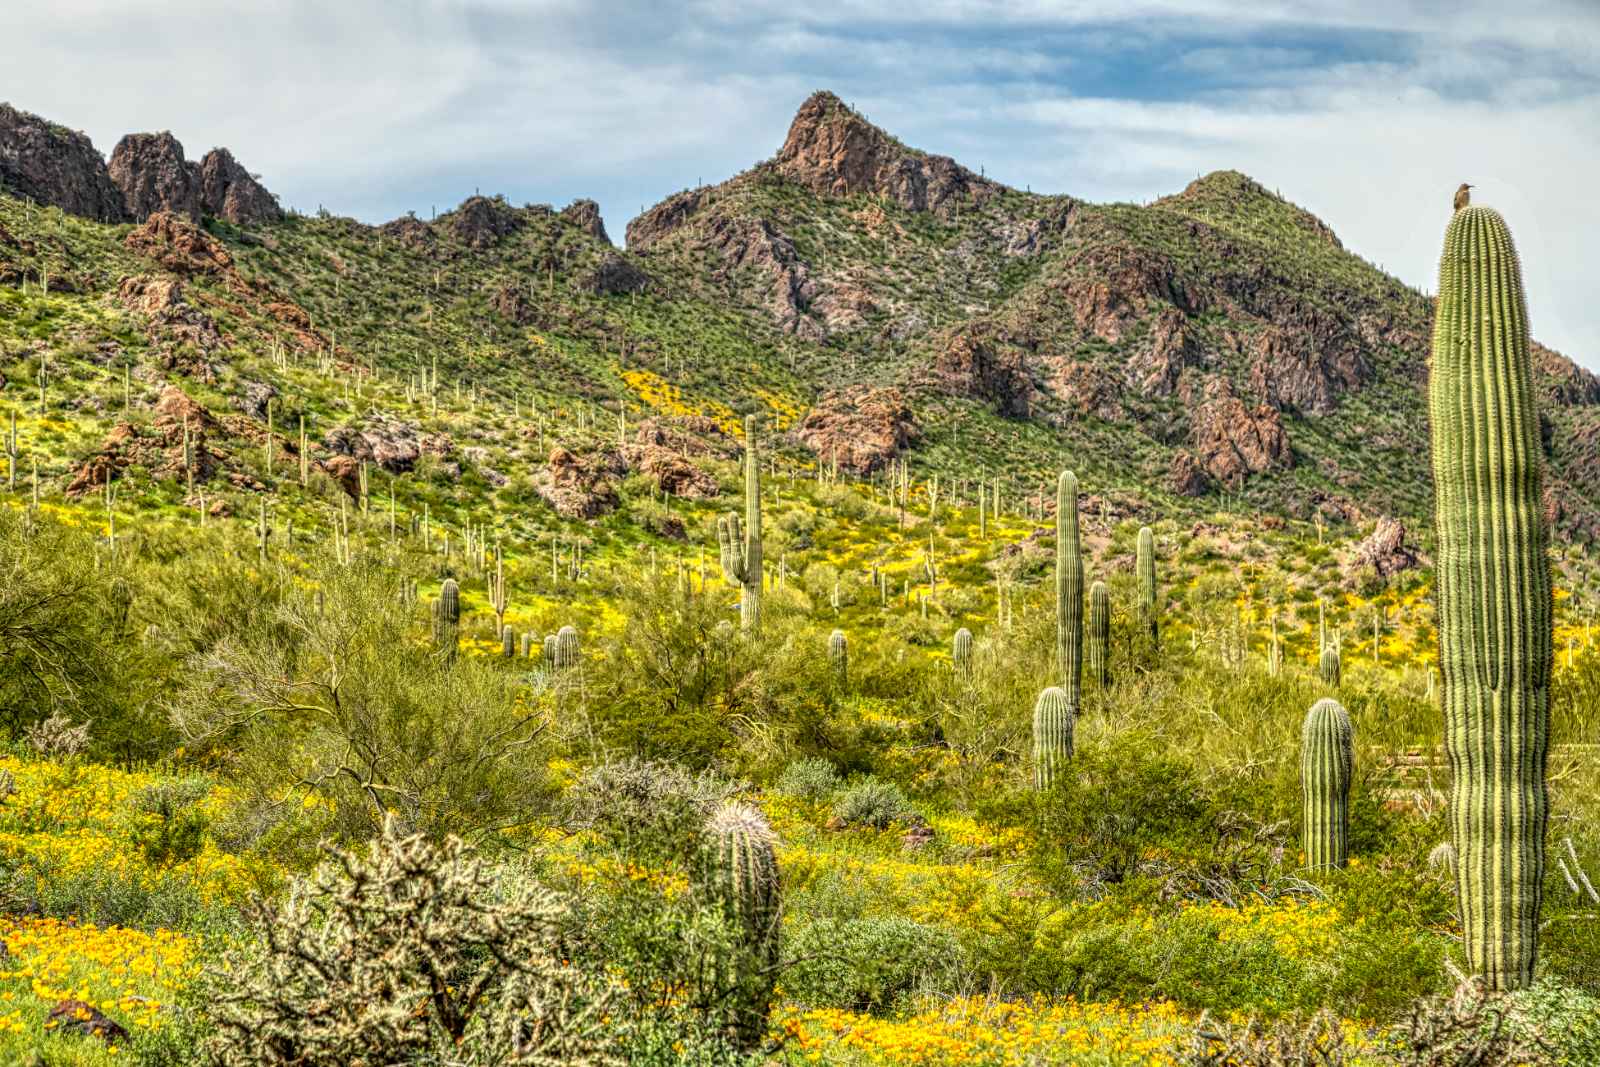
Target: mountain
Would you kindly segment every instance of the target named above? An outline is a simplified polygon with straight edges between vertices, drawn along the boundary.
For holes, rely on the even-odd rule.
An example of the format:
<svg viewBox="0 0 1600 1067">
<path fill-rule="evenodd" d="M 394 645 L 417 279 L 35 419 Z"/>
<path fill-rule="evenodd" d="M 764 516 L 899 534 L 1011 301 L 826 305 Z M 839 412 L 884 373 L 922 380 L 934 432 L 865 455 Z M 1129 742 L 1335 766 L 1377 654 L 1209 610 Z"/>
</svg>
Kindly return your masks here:
<svg viewBox="0 0 1600 1067">
<path fill-rule="evenodd" d="M 350 491 L 362 461 L 420 484 L 397 490 L 449 506 L 520 510 L 532 525 L 604 513 L 619 479 L 643 473 L 670 491 L 714 493 L 695 456 L 721 454 L 745 414 L 759 414 L 795 457 L 870 475 L 903 454 L 920 475 L 1005 479 L 1011 496 L 1039 493 L 1065 464 L 1121 510 L 1195 512 L 1228 505 L 1337 522 L 1427 512 L 1430 481 L 1424 399 L 1431 301 L 1347 250 L 1326 224 L 1240 173 L 1219 171 L 1145 207 L 1017 191 L 946 158 L 906 146 L 827 92 L 803 102 L 776 156 L 720 184 L 676 192 L 628 223 L 626 250 L 613 248 L 592 200 L 559 209 L 476 196 L 436 219 L 401 218 L 379 226 L 288 212 L 222 148 L 193 164 L 170 133 L 129 135 L 106 164 L 82 135 L 0 106 L 0 407 L 12 407 L 47 490 L 82 495 L 110 475 L 155 483 L 182 468 L 184 425 L 212 493 L 250 493 L 284 476 L 261 463 L 270 400 L 274 446 L 296 466 L 304 414 L 309 467 Z M 1600 531 L 1600 379 L 1539 347 L 1552 519 L 1586 539 Z"/>
</svg>

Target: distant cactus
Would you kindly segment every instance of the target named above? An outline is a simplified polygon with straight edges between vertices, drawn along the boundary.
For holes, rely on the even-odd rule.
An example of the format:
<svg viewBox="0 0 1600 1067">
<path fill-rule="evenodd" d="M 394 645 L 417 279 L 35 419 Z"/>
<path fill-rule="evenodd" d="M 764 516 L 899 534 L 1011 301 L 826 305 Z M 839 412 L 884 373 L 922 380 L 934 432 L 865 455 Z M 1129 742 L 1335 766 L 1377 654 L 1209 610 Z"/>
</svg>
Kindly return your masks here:
<svg viewBox="0 0 1600 1067">
<path fill-rule="evenodd" d="M 1159 620 L 1153 531 L 1147 526 L 1139 529 L 1136 556 L 1136 568 L 1139 590 L 1140 621 L 1153 643 L 1159 643 Z"/>
<path fill-rule="evenodd" d="M 741 627 L 748 632 L 759 630 L 763 576 L 760 479 L 755 417 L 750 415 L 745 421 L 745 495 L 746 517 L 742 528 L 737 514 L 730 512 L 718 521 L 718 534 L 721 564 L 728 579 L 742 586 Z"/>
<path fill-rule="evenodd" d="M 700 887 L 732 928 L 738 940 L 717 961 L 716 975 L 728 1037 L 737 1048 L 748 1051 L 760 1045 L 767 1031 L 767 1021 L 780 962 L 781 888 L 773 833 L 763 815 L 750 805 L 730 801 L 711 816 L 705 825 Z"/>
<path fill-rule="evenodd" d="M 1346 864 L 1348 848 L 1348 803 L 1353 771 L 1353 734 L 1350 720 L 1345 710 L 1335 699 L 1323 698 L 1314 704 L 1305 718 L 1302 735 L 1301 774 L 1303 801 L 1303 843 L 1308 865 L 1311 869 L 1342 868 Z"/>
<path fill-rule="evenodd" d="M 952 660 L 957 671 L 963 675 L 970 675 L 973 664 L 973 635 L 967 627 L 961 627 L 954 635 L 952 647 Z"/>
<path fill-rule="evenodd" d="M 502 631 L 502 651 L 503 657 L 508 659 L 513 658 L 515 651 L 515 635 L 512 627 L 506 626 Z"/>
<path fill-rule="evenodd" d="M 459 587 L 454 579 L 446 578 L 441 587 L 440 594 L 433 607 L 433 632 L 435 645 L 450 654 L 454 654 L 458 641 L 460 610 Z"/>
<path fill-rule="evenodd" d="M 560 628 L 555 636 L 554 665 L 557 669 L 566 670 L 577 666 L 580 661 L 580 647 L 578 630 L 568 624 Z"/>
<path fill-rule="evenodd" d="M 1074 473 L 1066 470 L 1058 479 L 1056 569 L 1057 666 L 1062 686 L 1075 714 L 1080 705 L 1083 646 L 1084 579 L 1079 531 L 1078 502 L 1078 484 Z"/>
<path fill-rule="evenodd" d="M 548 668 L 554 669 L 557 664 L 558 639 L 556 634 L 547 634 L 543 641 L 543 664 Z"/>
<path fill-rule="evenodd" d="M 1530 985 L 1536 961 L 1549 808 L 1545 773 L 1548 751 L 1553 599 L 1542 505 L 1542 451 L 1520 266 L 1506 222 L 1490 208 L 1466 206 L 1456 212 L 1447 227 L 1435 310 L 1429 393 L 1436 529 L 1438 633 L 1446 748 L 1453 767 L 1449 804 L 1466 958 L 1491 991 Z"/>
<path fill-rule="evenodd" d="M 1442 842 L 1430 851 L 1427 860 L 1429 868 L 1454 879 L 1456 874 L 1456 852 L 1452 844 L 1448 841 Z"/>
<path fill-rule="evenodd" d="M 1339 646 L 1335 643 L 1330 643 L 1323 648 L 1319 660 L 1319 678 L 1324 685 L 1336 688 L 1340 686 L 1342 678 L 1342 659 Z"/>
<path fill-rule="evenodd" d="M 1038 789 L 1049 789 L 1073 755 L 1073 740 L 1077 708 L 1060 687 L 1049 687 L 1042 691 L 1036 701 L 1033 716 L 1033 743 L 1035 784 Z"/>
<path fill-rule="evenodd" d="M 1085 639 L 1086 660 L 1090 677 L 1099 688 L 1103 689 L 1110 684 L 1109 658 L 1110 640 L 1110 609 L 1108 588 L 1103 581 L 1096 580 L 1090 588 L 1088 623 Z"/>
<path fill-rule="evenodd" d="M 520 644 L 520 658 L 525 659 L 531 658 L 533 645 L 536 636 L 530 632 L 525 632 L 521 635 Z"/>
<path fill-rule="evenodd" d="M 846 635 L 841 629 L 834 629 L 830 635 L 828 649 L 829 659 L 835 674 L 837 681 L 841 688 L 847 684 L 848 678 L 848 643 Z"/>
</svg>

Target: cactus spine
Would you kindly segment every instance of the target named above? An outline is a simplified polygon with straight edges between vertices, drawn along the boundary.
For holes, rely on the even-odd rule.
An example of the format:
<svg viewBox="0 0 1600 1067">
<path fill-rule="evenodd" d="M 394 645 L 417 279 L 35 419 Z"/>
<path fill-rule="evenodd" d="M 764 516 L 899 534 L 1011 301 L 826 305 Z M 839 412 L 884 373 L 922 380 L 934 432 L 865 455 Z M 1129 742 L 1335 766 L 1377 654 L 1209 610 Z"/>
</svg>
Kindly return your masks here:
<svg viewBox="0 0 1600 1067">
<path fill-rule="evenodd" d="M 1342 674 L 1341 653 L 1338 645 L 1330 643 L 1323 647 L 1319 660 L 1319 677 L 1323 684 L 1332 687 L 1337 687 L 1341 684 Z"/>
<path fill-rule="evenodd" d="M 779 964 L 781 893 L 774 834 L 760 811 L 743 803 L 729 802 L 711 816 L 705 827 L 701 884 L 705 893 L 739 938 L 717 962 L 718 987 L 726 1006 L 725 1025 L 730 1040 L 739 1048 L 747 1051 L 759 1045 L 764 1037 Z"/>
<path fill-rule="evenodd" d="M 1033 737 L 1035 784 L 1038 789 L 1049 789 L 1073 755 L 1073 738 L 1077 709 L 1064 690 L 1058 687 L 1049 687 L 1042 691 L 1036 701 L 1033 714 Z"/>
<path fill-rule="evenodd" d="M 973 635 L 967 627 L 961 627 L 954 635 L 952 647 L 952 659 L 955 669 L 964 676 L 970 675 L 973 664 Z"/>
<path fill-rule="evenodd" d="M 1075 715 L 1080 703 L 1083 648 L 1084 577 L 1080 547 L 1078 512 L 1078 485 L 1074 472 L 1064 471 L 1058 479 L 1056 567 L 1057 615 L 1057 657 L 1062 686 Z"/>
<path fill-rule="evenodd" d="M 1344 708 L 1335 699 L 1323 698 L 1314 703 L 1302 724 L 1301 775 L 1303 802 L 1303 846 L 1310 869 L 1341 868 L 1345 866 L 1348 852 L 1348 802 L 1353 770 L 1353 735 L 1350 719 Z"/>
<path fill-rule="evenodd" d="M 1085 645 L 1089 675 L 1097 687 L 1103 689 L 1110 685 L 1109 659 L 1110 637 L 1110 615 L 1109 592 L 1104 582 L 1097 579 L 1090 588 L 1088 623 Z"/>
<path fill-rule="evenodd" d="M 828 647 L 829 659 L 835 674 L 836 679 L 841 688 L 847 684 L 848 676 L 848 643 L 846 635 L 841 629 L 834 629 L 830 635 Z"/>
<path fill-rule="evenodd" d="M 1466 957 L 1490 990 L 1521 988 L 1531 982 L 1536 957 L 1548 814 L 1546 771 L 1552 655 L 1552 593 L 1541 507 L 1542 478 L 1539 423 L 1534 397 L 1525 303 L 1517 255 L 1505 222 L 1492 208 L 1466 207 L 1456 212 L 1445 235 L 1433 337 L 1429 392 L 1438 554 L 1437 603 L 1445 741 L 1453 772 L 1449 808 Z"/>
<path fill-rule="evenodd" d="M 1153 643 L 1159 644 L 1159 622 L 1157 612 L 1157 599 L 1156 576 L 1153 531 L 1146 525 L 1138 531 L 1136 558 L 1136 568 L 1139 590 L 1139 603 L 1141 622 Z"/>
<path fill-rule="evenodd" d="M 742 586 L 741 626 L 747 633 L 759 630 L 763 574 L 759 456 L 757 448 L 754 416 L 747 416 L 745 422 L 745 495 L 746 517 L 742 529 L 737 514 L 730 512 L 718 521 L 718 532 L 721 564 L 728 579 Z"/>
</svg>

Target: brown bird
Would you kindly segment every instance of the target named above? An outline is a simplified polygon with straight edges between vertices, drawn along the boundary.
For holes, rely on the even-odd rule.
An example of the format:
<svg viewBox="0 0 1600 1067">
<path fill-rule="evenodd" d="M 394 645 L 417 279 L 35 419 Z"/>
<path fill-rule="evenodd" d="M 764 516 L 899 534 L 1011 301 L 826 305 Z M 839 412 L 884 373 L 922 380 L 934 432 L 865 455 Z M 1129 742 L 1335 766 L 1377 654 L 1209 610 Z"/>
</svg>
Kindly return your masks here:
<svg viewBox="0 0 1600 1067">
<path fill-rule="evenodd" d="M 1458 211 L 1470 204 L 1470 195 L 1469 191 L 1473 186 L 1469 183 L 1463 183 L 1459 187 L 1454 196 L 1454 209 Z"/>
</svg>

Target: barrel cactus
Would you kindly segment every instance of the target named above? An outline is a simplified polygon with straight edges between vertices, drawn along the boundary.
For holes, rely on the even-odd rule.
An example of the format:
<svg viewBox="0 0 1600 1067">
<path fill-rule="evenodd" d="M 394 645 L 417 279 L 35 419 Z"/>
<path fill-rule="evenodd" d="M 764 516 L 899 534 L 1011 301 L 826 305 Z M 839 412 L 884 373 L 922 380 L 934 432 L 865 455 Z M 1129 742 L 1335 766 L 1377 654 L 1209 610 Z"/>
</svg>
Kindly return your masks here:
<svg viewBox="0 0 1600 1067">
<path fill-rule="evenodd" d="M 1036 701 L 1033 714 L 1033 739 L 1035 784 L 1038 789 L 1048 789 L 1062 772 L 1073 755 L 1073 739 L 1077 707 L 1061 687 L 1049 687 L 1042 691 Z"/>
<path fill-rule="evenodd" d="M 569 625 L 561 627 L 554 637 L 554 666 L 558 669 L 566 670 L 575 667 L 579 664 L 580 648 L 578 631 L 573 627 Z"/>
<path fill-rule="evenodd" d="M 952 661 L 957 671 L 963 675 L 969 675 L 972 669 L 973 661 L 973 635 L 967 627 L 961 627 L 954 635 L 952 647 Z"/>
<path fill-rule="evenodd" d="M 742 588 L 741 627 L 751 633 L 759 629 L 763 575 L 760 480 L 755 417 L 750 415 L 745 421 L 745 449 L 744 460 L 746 517 L 742 527 L 736 513 L 730 512 L 718 521 L 718 534 L 721 565 L 728 580 L 740 584 Z"/>
<path fill-rule="evenodd" d="M 1110 616 L 1109 591 L 1104 582 L 1097 579 L 1090 588 L 1089 600 L 1088 623 L 1085 639 L 1086 658 L 1089 675 L 1096 685 L 1102 689 L 1110 685 L 1109 659 L 1110 639 Z"/>
<path fill-rule="evenodd" d="M 736 939 L 716 961 L 716 979 L 728 1037 L 736 1047 L 748 1051 L 758 1046 L 764 1038 L 779 965 L 781 893 L 774 835 L 763 815 L 751 805 L 731 801 L 716 811 L 706 823 L 699 885 L 713 907 L 720 911 Z"/>
<path fill-rule="evenodd" d="M 1084 575 L 1081 554 L 1078 514 L 1078 484 L 1074 473 L 1066 470 L 1058 479 L 1056 565 L 1057 623 L 1057 668 L 1062 679 L 1062 687 L 1075 713 L 1080 704 L 1083 648 Z"/>
<path fill-rule="evenodd" d="M 848 675 L 848 642 L 845 632 L 839 629 L 834 629 L 830 635 L 828 649 L 829 659 L 837 680 L 841 687 L 847 683 Z"/>
<path fill-rule="evenodd" d="M 1147 631 L 1152 642 L 1159 643 L 1159 624 L 1153 531 L 1147 525 L 1138 531 L 1136 555 L 1136 571 L 1138 583 L 1140 618 L 1143 628 Z"/>
<path fill-rule="evenodd" d="M 1349 716 L 1339 702 L 1330 698 L 1322 698 L 1311 707 L 1303 723 L 1301 758 L 1301 776 L 1303 800 L 1303 847 L 1311 869 L 1343 868 L 1347 860 L 1349 827 L 1348 806 L 1353 770 L 1353 733 Z"/>
<path fill-rule="evenodd" d="M 1437 610 L 1445 741 L 1452 768 L 1449 808 L 1466 957 L 1490 990 L 1521 988 L 1532 981 L 1537 948 L 1548 814 L 1546 771 L 1552 662 L 1552 591 L 1542 510 L 1541 443 L 1520 267 L 1509 230 L 1499 213 L 1481 206 L 1457 210 L 1446 232 L 1435 313 L 1429 391 L 1437 541 Z"/>
<path fill-rule="evenodd" d="M 1337 687 L 1341 684 L 1342 676 L 1342 658 L 1339 646 L 1333 642 L 1323 647 L 1319 660 L 1319 676 L 1322 683 L 1327 686 Z"/>
</svg>

